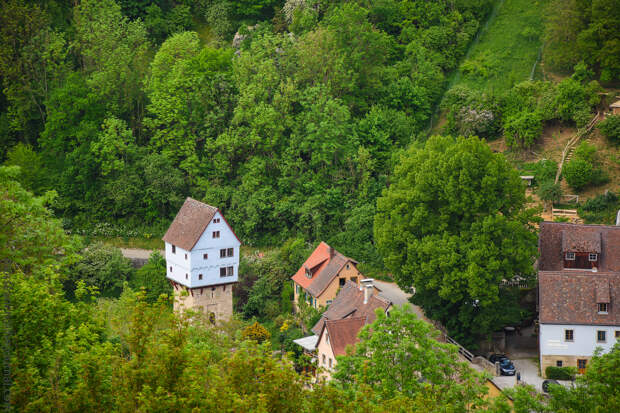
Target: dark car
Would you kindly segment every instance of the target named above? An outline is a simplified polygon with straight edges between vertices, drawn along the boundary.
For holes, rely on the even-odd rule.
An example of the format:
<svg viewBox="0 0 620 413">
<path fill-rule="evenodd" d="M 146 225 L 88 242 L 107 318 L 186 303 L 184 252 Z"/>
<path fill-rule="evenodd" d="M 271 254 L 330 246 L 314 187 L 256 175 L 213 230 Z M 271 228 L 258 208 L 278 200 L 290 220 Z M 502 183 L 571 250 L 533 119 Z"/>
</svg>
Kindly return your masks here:
<svg viewBox="0 0 620 413">
<path fill-rule="evenodd" d="M 516 370 L 513 364 L 509 359 L 505 358 L 499 362 L 500 364 L 500 371 L 501 375 L 511 376 L 515 375 L 516 371 Z"/>
<path fill-rule="evenodd" d="M 550 384 L 559 385 L 560 383 L 556 380 L 550 379 L 546 379 L 548 380 L 544 380 L 542 384 L 542 389 L 546 394 L 549 390 L 549 386 Z"/>
<path fill-rule="evenodd" d="M 489 361 L 494 364 L 497 362 L 501 362 L 503 360 L 508 359 L 505 355 L 501 354 L 491 354 L 489 357 Z"/>
</svg>

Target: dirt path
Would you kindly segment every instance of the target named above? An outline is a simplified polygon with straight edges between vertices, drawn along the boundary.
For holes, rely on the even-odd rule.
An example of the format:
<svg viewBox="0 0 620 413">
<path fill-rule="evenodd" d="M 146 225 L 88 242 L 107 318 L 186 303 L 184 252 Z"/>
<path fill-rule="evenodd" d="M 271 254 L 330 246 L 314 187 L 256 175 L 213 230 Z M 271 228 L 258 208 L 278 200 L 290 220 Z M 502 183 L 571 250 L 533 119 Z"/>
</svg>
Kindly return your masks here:
<svg viewBox="0 0 620 413">
<path fill-rule="evenodd" d="M 121 251 L 124 257 L 134 260 L 135 259 L 140 259 L 149 260 L 150 255 L 155 251 L 151 250 L 132 248 L 121 248 Z M 163 256 L 165 253 L 162 249 L 158 252 Z"/>
</svg>

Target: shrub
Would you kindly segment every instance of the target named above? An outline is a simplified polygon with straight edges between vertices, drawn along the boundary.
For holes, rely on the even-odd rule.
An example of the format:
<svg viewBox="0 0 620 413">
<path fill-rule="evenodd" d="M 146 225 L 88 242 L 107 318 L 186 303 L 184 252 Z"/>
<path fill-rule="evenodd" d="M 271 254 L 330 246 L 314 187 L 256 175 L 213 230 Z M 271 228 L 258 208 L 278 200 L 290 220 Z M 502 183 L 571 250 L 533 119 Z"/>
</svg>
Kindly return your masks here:
<svg viewBox="0 0 620 413">
<path fill-rule="evenodd" d="M 564 367 L 548 366 L 545 370 L 546 377 L 549 379 L 562 380 L 574 380 L 577 373 L 577 367 Z"/>
<path fill-rule="evenodd" d="M 146 292 L 146 296 L 145 297 L 147 301 L 153 303 L 163 294 L 167 294 L 172 297 L 172 288 L 166 277 L 166 262 L 164 257 L 158 252 L 151 253 L 151 255 L 147 263 L 136 271 L 135 276 L 131 279 L 130 284 L 133 288 L 137 289 L 144 288 Z"/>
<path fill-rule="evenodd" d="M 245 340 L 253 340 L 259 343 L 261 343 L 266 340 L 270 339 L 271 336 L 268 330 L 256 321 L 252 324 L 244 328 L 242 332 L 242 338 Z"/>
<path fill-rule="evenodd" d="M 543 129 L 541 113 L 537 111 L 532 113 L 524 111 L 507 117 L 504 126 L 506 137 L 506 144 L 512 148 L 526 148 L 531 147 L 541 134 Z"/>
<path fill-rule="evenodd" d="M 545 201 L 549 201 L 558 202 L 560 199 L 563 193 L 560 185 L 553 182 L 555 181 L 544 181 L 540 186 L 537 193 L 540 198 Z"/>
<path fill-rule="evenodd" d="M 620 144 L 620 115 L 612 115 L 607 117 L 597 125 L 602 134 L 612 143 L 616 145 Z"/>
<path fill-rule="evenodd" d="M 594 168 L 591 162 L 580 158 L 575 158 L 565 165 L 562 173 L 568 184 L 574 189 L 578 191 L 584 188 L 592 182 L 594 175 Z"/>
<path fill-rule="evenodd" d="M 534 167 L 536 181 L 541 182 L 549 181 L 550 180 L 554 180 L 556 175 L 558 166 L 556 162 L 548 159 L 544 159 L 537 162 Z"/>
<path fill-rule="evenodd" d="M 586 201 L 583 206 L 579 208 L 579 216 L 584 219 L 585 223 L 613 224 L 615 221 L 617 211 L 620 207 L 620 203 L 618 201 L 618 195 L 613 192 L 607 192 Z"/>
</svg>

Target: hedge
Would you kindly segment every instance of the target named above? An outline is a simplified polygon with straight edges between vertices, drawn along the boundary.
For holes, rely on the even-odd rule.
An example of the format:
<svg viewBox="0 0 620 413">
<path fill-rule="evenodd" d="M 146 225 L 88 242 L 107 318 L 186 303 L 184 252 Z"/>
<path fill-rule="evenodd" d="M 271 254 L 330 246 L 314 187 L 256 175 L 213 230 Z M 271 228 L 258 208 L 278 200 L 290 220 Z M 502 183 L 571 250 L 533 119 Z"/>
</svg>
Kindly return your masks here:
<svg viewBox="0 0 620 413">
<path fill-rule="evenodd" d="M 577 370 L 575 367 L 563 367 L 549 366 L 545 369 L 546 377 L 547 379 L 564 380 L 574 380 Z"/>
</svg>

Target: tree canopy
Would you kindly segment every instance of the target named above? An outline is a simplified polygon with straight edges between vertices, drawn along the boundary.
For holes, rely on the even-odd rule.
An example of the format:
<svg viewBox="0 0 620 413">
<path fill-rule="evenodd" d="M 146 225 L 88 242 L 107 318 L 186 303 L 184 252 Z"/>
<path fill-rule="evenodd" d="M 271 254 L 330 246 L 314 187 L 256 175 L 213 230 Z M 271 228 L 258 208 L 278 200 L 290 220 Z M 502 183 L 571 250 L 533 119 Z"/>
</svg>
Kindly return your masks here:
<svg viewBox="0 0 620 413">
<path fill-rule="evenodd" d="M 483 335 L 521 318 L 514 294 L 508 289 L 500 287 L 502 280 L 509 280 L 517 275 L 528 277 L 533 275 L 533 263 L 537 255 L 534 211 L 526 209 L 524 187 L 517 173 L 501 154 L 494 154 L 482 139 L 470 138 L 432 137 L 423 146 L 412 145 L 401 157 L 392 177 L 392 182 L 378 200 L 374 226 L 375 239 L 386 266 L 403 289 L 415 288 L 413 301 L 421 306 L 431 318 L 439 320 L 459 337 L 464 337 L 466 333 L 477 332 Z"/>
</svg>

